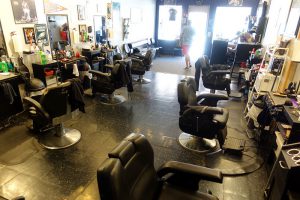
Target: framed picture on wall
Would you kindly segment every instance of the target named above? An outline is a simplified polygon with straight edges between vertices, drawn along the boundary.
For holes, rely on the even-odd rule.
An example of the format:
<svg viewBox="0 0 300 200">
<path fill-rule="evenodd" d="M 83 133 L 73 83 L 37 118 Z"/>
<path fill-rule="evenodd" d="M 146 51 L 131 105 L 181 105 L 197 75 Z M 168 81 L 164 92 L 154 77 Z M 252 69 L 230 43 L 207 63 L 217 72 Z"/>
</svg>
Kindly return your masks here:
<svg viewBox="0 0 300 200">
<path fill-rule="evenodd" d="M 23 29 L 24 39 L 26 44 L 29 44 L 36 43 L 34 28 L 32 27 L 24 27 Z"/>
<path fill-rule="evenodd" d="M 36 41 L 37 45 L 39 43 L 43 43 L 41 44 L 47 45 L 49 44 L 47 30 L 46 24 L 36 24 L 35 27 L 35 31 Z"/>
<path fill-rule="evenodd" d="M 78 19 L 79 20 L 85 20 L 86 16 L 85 18 L 85 6 L 79 5 L 77 5 Z"/>
<path fill-rule="evenodd" d="M 36 10 L 35 0 L 11 0 L 12 10 L 13 10 L 14 18 L 16 24 L 37 23 L 38 22 Z"/>
<path fill-rule="evenodd" d="M 86 32 L 87 32 L 87 26 L 85 25 L 79 25 L 79 33 Z"/>
</svg>

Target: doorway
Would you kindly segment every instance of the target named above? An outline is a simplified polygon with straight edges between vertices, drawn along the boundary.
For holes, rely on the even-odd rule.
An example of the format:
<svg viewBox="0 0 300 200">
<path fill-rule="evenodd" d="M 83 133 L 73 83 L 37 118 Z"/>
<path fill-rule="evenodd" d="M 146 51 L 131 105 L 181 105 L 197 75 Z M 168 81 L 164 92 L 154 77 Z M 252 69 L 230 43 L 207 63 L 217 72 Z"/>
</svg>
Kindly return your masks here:
<svg viewBox="0 0 300 200">
<path fill-rule="evenodd" d="M 206 39 L 208 15 L 209 13 L 209 6 L 189 6 L 189 12 L 188 19 L 192 21 L 191 22 L 193 28 L 195 32 L 194 38 L 192 44 L 190 51 L 190 55 L 192 60 L 196 60 L 197 59 L 204 54 Z"/>
</svg>

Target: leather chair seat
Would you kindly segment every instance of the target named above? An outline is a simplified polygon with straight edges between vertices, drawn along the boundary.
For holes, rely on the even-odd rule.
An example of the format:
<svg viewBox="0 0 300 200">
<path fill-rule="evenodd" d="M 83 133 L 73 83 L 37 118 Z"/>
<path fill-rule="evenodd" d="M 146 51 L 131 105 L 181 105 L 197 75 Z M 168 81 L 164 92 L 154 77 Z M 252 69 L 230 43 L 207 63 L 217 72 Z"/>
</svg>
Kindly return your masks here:
<svg viewBox="0 0 300 200">
<path fill-rule="evenodd" d="M 162 190 L 160 194 L 158 199 L 161 200 L 170 200 L 170 196 L 172 200 L 197 200 L 201 199 L 210 200 L 218 200 L 218 198 L 207 193 L 205 193 L 197 191 L 185 190 L 176 186 L 174 186 L 170 184 L 165 184 L 162 188 Z"/>
<path fill-rule="evenodd" d="M 213 120 L 216 122 L 218 129 L 221 129 L 225 128 L 228 120 L 229 115 L 229 111 L 227 109 L 223 108 L 217 108 L 222 110 L 222 114 L 216 115 L 214 116 Z"/>
</svg>

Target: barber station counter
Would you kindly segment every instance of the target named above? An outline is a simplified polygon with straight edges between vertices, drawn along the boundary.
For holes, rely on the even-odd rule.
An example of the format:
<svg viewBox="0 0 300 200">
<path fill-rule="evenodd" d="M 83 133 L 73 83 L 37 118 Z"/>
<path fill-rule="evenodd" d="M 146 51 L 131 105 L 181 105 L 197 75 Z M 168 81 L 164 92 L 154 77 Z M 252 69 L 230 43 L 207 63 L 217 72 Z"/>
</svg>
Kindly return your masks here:
<svg viewBox="0 0 300 200">
<path fill-rule="evenodd" d="M 13 73 L 11 73 L 8 75 L 2 75 L 0 72 L 0 120 L 3 120 L 23 111 L 23 106 L 22 102 L 18 85 L 19 85 L 20 81 L 20 75 L 17 75 Z M 5 84 L 9 84 L 11 85 L 14 92 L 11 97 L 4 93 L 3 85 Z"/>
</svg>

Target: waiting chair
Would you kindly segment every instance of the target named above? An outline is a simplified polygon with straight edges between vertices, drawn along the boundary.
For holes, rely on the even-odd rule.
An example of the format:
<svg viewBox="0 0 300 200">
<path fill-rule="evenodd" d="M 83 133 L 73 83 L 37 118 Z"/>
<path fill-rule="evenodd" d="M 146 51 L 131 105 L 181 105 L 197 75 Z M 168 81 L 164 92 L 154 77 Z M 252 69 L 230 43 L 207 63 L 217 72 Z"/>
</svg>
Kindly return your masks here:
<svg viewBox="0 0 300 200">
<path fill-rule="evenodd" d="M 126 100 L 123 96 L 119 95 L 115 95 L 114 92 L 115 90 L 125 86 L 126 85 L 130 82 L 129 76 L 128 75 L 126 71 L 126 67 L 124 63 L 120 62 L 116 62 L 113 66 L 110 73 L 105 73 L 93 70 L 88 71 L 92 74 L 93 77 L 91 82 L 93 95 L 94 95 L 98 92 L 107 95 L 107 96 L 101 99 L 101 103 L 109 105 L 114 105 L 122 103 Z"/>
<path fill-rule="evenodd" d="M 28 96 L 32 95 L 33 92 L 40 92 L 46 88 L 45 84 L 40 79 L 34 78 L 31 77 L 29 69 L 24 65 L 21 59 L 18 61 L 20 62 L 20 66 L 19 66 L 18 70 L 21 75 L 22 79 L 23 79 L 25 84 L 25 88 L 26 96 Z"/>
<path fill-rule="evenodd" d="M 71 112 L 71 106 L 69 102 L 71 83 L 69 82 L 65 82 L 58 86 L 47 89 L 40 99 L 39 102 L 29 97 L 25 97 L 24 99 L 29 105 L 29 114 L 33 121 L 33 131 L 38 134 L 38 140 L 41 145 L 48 149 L 60 149 L 69 147 L 77 143 L 81 139 L 81 134 L 78 130 L 69 128 L 64 128 L 62 123 L 55 125 L 53 122 L 54 118 L 62 116 Z"/>
<path fill-rule="evenodd" d="M 132 64 L 131 72 L 133 75 L 137 75 L 140 77 L 136 80 L 138 83 L 145 84 L 149 83 L 152 81 L 143 77 L 146 71 L 149 71 L 152 65 L 153 55 L 153 54 L 152 50 L 148 49 L 145 56 L 140 55 L 138 56 L 131 56 Z"/>
<path fill-rule="evenodd" d="M 98 187 L 100 192 L 100 196 L 102 200 L 153 200 L 157 199 L 162 200 L 184 200 L 194 200 L 198 199 L 207 200 L 217 200 L 218 198 L 208 193 L 202 192 L 199 191 L 199 181 L 204 180 L 222 183 L 222 174 L 219 170 L 211 169 L 205 167 L 174 161 L 170 161 L 165 163 L 156 171 L 154 167 L 154 155 L 152 147 L 144 135 L 133 133 L 127 137 L 116 147 L 108 154 L 108 158 L 104 161 L 98 169 L 97 174 Z"/>
<path fill-rule="evenodd" d="M 209 152 L 217 150 L 220 144 L 221 148 L 225 141 L 227 135 L 227 131 L 226 124 L 227 123 L 229 114 L 227 109 L 215 107 L 211 106 L 217 106 L 217 102 L 220 100 L 228 100 L 228 97 L 223 95 L 207 94 L 196 96 L 195 86 L 194 86 L 192 81 L 188 81 L 186 82 L 182 82 L 178 84 L 178 101 L 180 105 L 180 110 L 179 127 L 184 132 L 180 134 L 179 139 L 179 143 L 184 147 L 191 150 L 199 152 Z"/>
<path fill-rule="evenodd" d="M 199 74 L 202 70 L 202 78 L 204 87 L 210 89 L 213 94 L 216 90 L 226 90 L 229 97 L 231 92 L 230 87 L 231 80 L 229 76 L 230 72 L 230 67 L 226 65 L 210 65 L 207 56 L 202 56 L 204 57 L 199 58 L 195 64 L 196 70 L 195 78 L 197 76 L 196 82 L 198 85 L 197 89 L 199 86 Z"/>
</svg>

